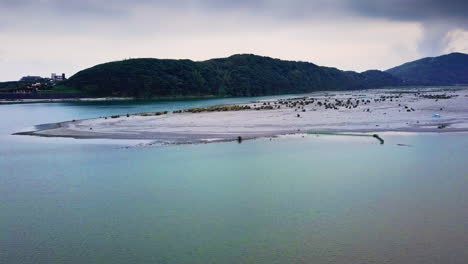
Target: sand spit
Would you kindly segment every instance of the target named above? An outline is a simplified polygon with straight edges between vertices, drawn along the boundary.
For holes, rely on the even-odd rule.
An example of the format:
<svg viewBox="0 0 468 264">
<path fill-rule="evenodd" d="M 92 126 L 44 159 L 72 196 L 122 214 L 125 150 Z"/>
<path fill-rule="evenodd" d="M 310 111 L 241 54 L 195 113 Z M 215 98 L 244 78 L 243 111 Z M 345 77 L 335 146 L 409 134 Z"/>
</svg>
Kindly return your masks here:
<svg viewBox="0 0 468 264">
<path fill-rule="evenodd" d="M 232 106 L 222 106 L 182 111 L 136 114 L 85 120 L 69 121 L 41 127 L 36 131 L 17 133 L 24 135 L 55 137 L 128 139 L 143 139 L 165 144 L 180 144 L 225 141 L 263 137 L 268 137 L 288 134 L 303 133 L 307 131 L 334 132 L 374 132 L 389 131 L 412 132 L 468 132 L 468 88 L 458 89 L 381 90 L 320 93 L 298 98 L 271 100 Z"/>
</svg>

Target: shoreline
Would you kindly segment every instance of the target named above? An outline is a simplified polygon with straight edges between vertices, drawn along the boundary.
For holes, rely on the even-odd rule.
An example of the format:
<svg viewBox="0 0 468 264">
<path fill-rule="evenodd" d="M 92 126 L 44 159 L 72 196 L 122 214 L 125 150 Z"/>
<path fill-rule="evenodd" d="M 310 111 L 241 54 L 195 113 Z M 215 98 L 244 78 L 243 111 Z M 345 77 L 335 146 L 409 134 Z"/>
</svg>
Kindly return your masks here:
<svg viewBox="0 0 468 264">
<path fill-rule="evenodd" d="M 124 97 L 114 97 L 110 96 L 96 97 L 80 97 L 58 98 L 19 99 L 8 99 L 0 98 L 0 105 L 15 104 L 42 103 L 90 102 L 122 101 L 162 101 L 185 100 L 221 99 L 224 98 L 243 98 L 241 97 L 222 96 L 210 95 L 202 95 L 200 96 L 164 96 L 148 98 Z M 300 96 L 310 94 L 331 94 L 336 93 L 371 92 L 385 90 L 389 93 L 398 93 L 402 94 L 420 92 L 431 92 L 432 90 L 445 91 L 454 91 L 468 89 L 468 85 L 456 85 L 454 86 L 420 86 L 384 87 L 376 89 L 352 90 L 319 90 L 305 94 L 303 93 L 295 93 L 276 95 L 275 94 L 269 95 L 252 96 L 255 97 L 273 97 L 285 96 L 283 97 Z"/>
<path fill-rule="evenodd" d="M 181 100 L 179 101 L 188 100 L 201 100 L 229 98 L 231 97 L 215 96 L 208 95 L 206 96 L 175 96 L 159 97 L 147 98 L 125 97 L 81 97 L 59 98 L 48 98 L 26 99 L 4 99 L 0 98 L 0 105 L 15 104 L 43 103 L 56 103 L 79 102 L 95 102 L 128 101 L 136 101 L 134 102 L 143 101 L 168 101 Z"/>
<path fill-rule="evenodd" d="M 41 103 L 62 103 L 85 102 L 96 102 L 119 101 L 128 101 L 137 100 L 131 97 L 102 97 L 96 98 L 88 97 L 86 98 L 67 98 L 45 99 L 12 99 L 14 100 L 6 99 L 0 99 L 0 105 L 15 104 L 20 104 Z"/>
<path fill-rule="evenodd" d="M 169 133 L 153 133 L 154 137 L 120 134 L 116 133 L 114 134 L 108 133 L 104 134 L 91 132 L 90 133 L 75 131 L 65 134 L 68 132 L 66 127 L 60 125 L 67 122 L 59 122 L 61 123 L 44 124 L 38 125 L 35 127 L 47 126 L 48 128 L 41 129 L 30 131 L 16 132 L 11 135 L 22 135 L 42 137 L 55 137 L 81 139 L 87 139 L 140 140 L 148 140 L 172 138 L 176 139 L 182 137 L 202 138 L 202 141 L 193 141 L 193 143 L 202 142 L 222 142 L 237 141 L 239 137 L 235 136 L 221 137 L 217 140 L 209 137 L 214 135 L 212 134 L 197 134 Z M 297 131 L 293 130 L 289 131 L 275 131 L 264 133 L 254 133 L 257 135 L 251 135 L 246 137 L 242 137 L 242 140 L 248 140 L 253 139 L 275 137 L 291 135 L 336 135 L 343 136 L 366 135 L 371 136 L 378 133 L 404 133 L 415 134 L 426 133 L 430 134 L 435 133 L 439 134 L 444 133 L 468 133 L 468 128 L 439 129 L 435 128 L 427 129 L 415 128 L 381 129 L 339 129 L 303 130 Z M 56 133 L 49 133 L 54 129 L 58 129 L 66 133 L 60 135 Z M 182 141 L 178 142 L 172 142 L 175 143 L 182 143 Z"/>
<path fill-rule="evenodd" d="M 106 136 L 63 135 L 63 136 L 40 134 L 40 130 L 14 133 L 13 135 L 21 135 L 51 138 L 57 137 L 81 140 L 93 140 L 115 140 L 124 142 L 130 140 L 142 140 L 145 142 L 134 145 L 127 146 L 124 148 L 143 147 L 157 147 L 170 146 L 193 145 L 236 142 L 240 144 L 244 141 L 265 140 L 295 138 L 303 138 L 308 136 L 323 137 L 329 136 L 350 137 L 367 137 L 371 141 L 384 145 L 387 135 L 397 133 L 403 133 L 407 135 L 430 134 L 464 134 L 468 135 L 468 129 L 446 130 L 407 130 L 404 129 L 400 130 L 366 130 L 352 131 L 348 130 L 332 131 L 306 131 L 286 133 L 271 135 L 260 135 L 253 137 L 245 137 L 240 140 L 237 138 L 227 138 L 211 140 L 204 139 L 184 141 L 168 141 L 145 138 Z M 43 124 L 51 127 L 59 125 L 62 123 L 53 123 L 51 124 Z M 404 147 L 408 145 L 400 145 Z"/>
</svg>

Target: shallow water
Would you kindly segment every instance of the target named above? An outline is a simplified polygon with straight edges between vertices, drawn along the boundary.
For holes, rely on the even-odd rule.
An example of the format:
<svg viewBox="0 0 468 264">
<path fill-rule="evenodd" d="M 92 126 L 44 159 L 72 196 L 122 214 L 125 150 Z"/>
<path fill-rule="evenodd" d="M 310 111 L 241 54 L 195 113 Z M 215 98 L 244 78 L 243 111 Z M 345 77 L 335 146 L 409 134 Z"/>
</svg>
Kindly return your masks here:
<svg viewBox="0 0 468 264">
<path fill-rule="evenodd" d="M 244 102 L 252 99 L 218 99 L 210 100 L 171 102 L 0 105 L 2 117 L 0 124 L 0 263 L 287 263 L 291 262 L 318 263 L 466 263 L 468 239 L 468 134 L 422 134 L 386 133 L 384 146 L 372 138 L 328 136 L 287 137 L 279 139 L 197 145 L 124 148 L 137 143 L 133 141 L 89 140 L 11 136 L 13 132 L 25 130 L 37 124 L 118 114 L 179 109 L 225 103 Z"/>
</svg>

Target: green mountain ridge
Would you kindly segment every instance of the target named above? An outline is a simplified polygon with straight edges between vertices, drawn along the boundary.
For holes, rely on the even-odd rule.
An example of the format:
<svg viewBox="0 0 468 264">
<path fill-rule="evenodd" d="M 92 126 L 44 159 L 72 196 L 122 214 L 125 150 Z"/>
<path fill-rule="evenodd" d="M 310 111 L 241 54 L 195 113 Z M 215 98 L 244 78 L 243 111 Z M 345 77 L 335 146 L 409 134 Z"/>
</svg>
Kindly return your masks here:
<svg viewBox="0 0 468 264">
<path fill-rule="evenodd" d="M 460 53 L 451 53 L 449 54 L 436 57 L 429 57 L 406 63 L 396 67 L 387 70 L 386 72 L 402 80 L 404 85 L 453 85 L 468 84 L 468 54 Z"/>
<path fill-rule="evenodd" d="M 468 84 L 468 54 L 460 53 L 452 53 L 436 57 L 430 57 L 406 63 L 384 71 L 370 70 L 359 73 L 352 71 L 343 71 L 336 68 L 319 66 L 310 62 L 292 61 L 283 60 L 249 54 L 239 54 L 224 58 L 219 58 L 203 61 L 145 58 L 124 60 L 105 63 L 80 71 L 47 93 L 60 94 L 65 91 L 92 96 L 128 96 L 140 98 L 167 97 L 241 96 L 254 96 L 288 94 L 294 94 L 328 90 L 351 90 L 406 86 L 442 86 Z M 0 91 L 7 91 L 24 86 L 25 82 L 6 82 L 0 84 Z"/>
<path fill-rule="evenodd" d="M 146 58 L 140 59 L 132 59 L 101 64 L 81 71 L 70 78 L 64 85 L 76 88 L 86 93 L 98 95 L 132 96 L 144 98 L 162 96 L 254 96 L 309 92 L 321 90 L 355 90 L 400 85 L 402 81 L 387 73 L 375 70 L 362 73 L 343 71 L 334 68 L 318 66 L 308 62 L 286 61 L 249 54 L 241 54 L 228 57 L 197 62 L 189 60 L 175 60 Z"/>
</svg>

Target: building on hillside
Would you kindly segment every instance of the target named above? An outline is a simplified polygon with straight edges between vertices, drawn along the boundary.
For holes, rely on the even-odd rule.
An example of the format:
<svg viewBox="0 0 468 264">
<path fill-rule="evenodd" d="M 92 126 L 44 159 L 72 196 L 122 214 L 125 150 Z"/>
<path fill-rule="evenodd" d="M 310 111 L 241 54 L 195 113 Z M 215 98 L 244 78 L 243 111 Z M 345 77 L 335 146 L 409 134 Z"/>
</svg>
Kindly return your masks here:
<svg viewBox="0 0 468 264">
<path fill-rule="evenodd" d="M 39 76 L 25 76 L 20 79 L 21 82 L 37 82 L 42 80 L 43 78 Z"/>
<path fill-rule="evenodd" d="M 65 73 L 60 74 L 62 75 L 55 74 L 57 73 L 52 73 L 51 76 L 51 80 L 55 82 L 58 81 L 62 81 L 66 80 L 66 78 Z"/>
<path fill-rule="evenodd" d="M 40 83 L 35 83 L 31 85 L 31 88 L 38 89 L 42 87 L 42 84 Z"/>
<path fill-rule="evenodd" d="M 35 84 L 34 84 L 26 86 L 12 90 L 13 93 L 20 94 L 26 94 L 37 93 L 40 87 L 41 89 L 42 85 L 43 84 L 37 83 Z"/>
</svg>

